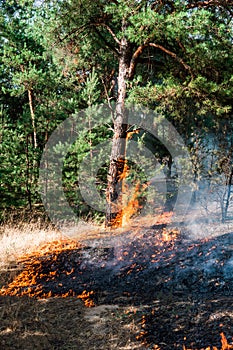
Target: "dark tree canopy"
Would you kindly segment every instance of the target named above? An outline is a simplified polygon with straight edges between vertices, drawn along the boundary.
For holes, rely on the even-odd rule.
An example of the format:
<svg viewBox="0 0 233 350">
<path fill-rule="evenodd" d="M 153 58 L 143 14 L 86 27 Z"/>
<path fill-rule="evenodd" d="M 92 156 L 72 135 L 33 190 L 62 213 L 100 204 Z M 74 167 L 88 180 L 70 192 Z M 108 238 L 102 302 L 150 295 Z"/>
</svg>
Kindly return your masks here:
<svg viewBox="0 0 233 350">
<path fill-rule="evenodd" d="M 8 1 L 1 2 L 0 29 L 1 66 L 0 70 L 1 92 L 0 100 L 1 106 L 1 149 L 2 167 L 0 187 L 3 200 L 2 209 L 8 206 L 29 206 L 33 210 L 33 205 L 39 202 L 37 191 L 38 166 L 41 153 L 50 134 L 60 121 L 64 120 L 75 112 L 90 105 L 106 102 L 110 105 L 114 100 L 117 104 L 112 127 L 112 147 L 108 175 L 103 175 L 103 182 L 101 186 L 107 188 L 107 223 L 111 225 L 113 219 L 112 208 L 119 196 L 119 190 L 128 127 L 125 112 L 126 104 L 131 103 L 147 106 L 168 119 L 178 130 L 192 151 L 195 147 L 193 135 L 201 135 L 202 143 L 207 132 L 224 135 L 223 125 L 227 119 L 230 129 L 232 117 L 232 76 L 233 2 L 225 0 L 193 1 L 138 1 L 134 0 L 92 1 Z M 75 199 L 71 193 L 75 186 L 75 175 L 82 155 L 86 154 L 92 145 L 89 135 L 80 142 L 77 152 L 71 152 L 65 174 L 72 173 L 64 179 L 69 199 L 73 204 L 82 203 L 80 196 Z M 94 133 L 95 143 L 100 139 L 109 138 L 109 131 L 105 128 L 98 135 Z M 156 143 L 152 148 L 159 157 L 168 156 Z M 21 155 L 17 162 L 12 159 L 11 150 Z M 86 214 L 89 209 L 84 206 Z"/>
</svg>

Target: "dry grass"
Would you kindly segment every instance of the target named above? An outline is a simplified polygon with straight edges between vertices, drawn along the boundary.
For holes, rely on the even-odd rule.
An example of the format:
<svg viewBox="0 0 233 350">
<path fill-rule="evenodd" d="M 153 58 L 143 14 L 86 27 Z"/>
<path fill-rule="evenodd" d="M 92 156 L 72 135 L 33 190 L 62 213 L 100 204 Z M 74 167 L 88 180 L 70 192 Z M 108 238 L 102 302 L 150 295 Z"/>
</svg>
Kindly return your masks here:
<svg viewBox="0 0 233 350">
<path fill-rule="evenodd" d="M 2 268 L 17 260 L 20 256 L 32 253 L 45 243 L 47 243 L 63 239 L 75 239 L 79 241 L 84 241 L 98 237 L 99 237 L 100 232 L 105 232 L 104 228 L 99 227 L 94 224 L 90 224 L 80 221 L 77 226 L 65 227 L 58 229 L 51 225 L 41 225 L 41 223 L 29 223 L 18 222 L 17 224 L 10 222 L 7 224 L 0 226 L 0 268 Z"/>
<path fill-rule="evenodd" d="M 133 323 L 130 324 L 127 320 L 123 321 L 120 315 L 125 314 L 125 310 L 114 307 L 103 306 L 91 309 L 85 308 L 80 300 L 76 298 L 51 298 L 42 300 L 38 300 L 26 297 L 21 298 L 13 297 L 0 297 L 0 315 L 1 319 L 0 330 L 0 348 L 6 350 L 96 350 L 124 350 L 143 349 L 142 344 L 132 340 L 135 327 Z"/>
<path fill-rule="evenodd" d="M 56 230 L 51 228 L 45 229 L 41 229 L 32 224 L 22 224 L 15 227 L 11 227 L 8 225 L 2 226 L 0 232 L 0 268 L 1 268 L 12 262 L 13 262 L 19 258 L 19 256 L 30 253 L 42 244 L 48 242 L 59 239 L 61 239 L 61 233 Z"/>
<path fill-rule="evenodd" d="M 101 350 L 128 350 L 145 348 L 136 339 L 135 334 L 138 330 L 133 320 L 126 317 L 126 308 L 120 308 L 116 305 L 86 308 L 81 300 L 75 297 L 62 298 L 58 297 L 39 300 L 35 298 L 10 296 L 0 296 L 0 349 L 9 350 L 81 350 Z M 110 233 L 92 225 L 80 224 L 78 230 L 71 228 L 60 232 L 52 227 L 42 228 L 38 225 L 21 223 L 17 225 L 5 225 L 0 227 L 0 288 L 13 280 L 20 272 L 22 267 L 19 262 L 22 256 L 29 255 L 37 250 L 43 252 L 43 247 L 50 246 L 46 243 L 72 238 L 80 241 L 84 241 L 102 236 L 110 235 Z"/>
<path fill-rule="evenodd" d="M 113 349 L 120 350 L 144 349 L 144 346 L 136 340 L 136 335 L 139 331 L 134 320 L 126 315 L 126 308 L 120 308 L 116 305 L 85 308 L 82 301 L 74 297 L 62 298 L 51 298 L 39 300 L 28 297 L 0 296 L 0 349 L 11 350 L 17 349 L 34 350 L 87 350 L 109 350 Z M 120 229 L 110 233 L 102 227 L 81 223 L 76 227 L 66 227 L 59 231 L 50 226 L 44 228 L 40 225 L 20 223 L 16 225 L 10 224 L 0 227 L 0 288 L 13 280 L 21 272 L 19 262 L 21 257 L 39 250 L 43 253 L 43 247 L 48 243 L 66 238 L 84 242 L 121 235 L 125 231 Z"/>
</svg>

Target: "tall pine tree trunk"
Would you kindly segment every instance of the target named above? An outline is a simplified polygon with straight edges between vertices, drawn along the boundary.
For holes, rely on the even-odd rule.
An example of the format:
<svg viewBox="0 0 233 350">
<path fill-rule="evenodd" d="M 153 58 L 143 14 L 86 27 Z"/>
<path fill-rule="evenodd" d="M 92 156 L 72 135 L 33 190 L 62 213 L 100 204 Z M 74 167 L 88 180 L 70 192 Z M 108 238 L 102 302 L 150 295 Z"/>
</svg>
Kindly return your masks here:
<svg viewBox="0 0 233 350">
<path fill-rule="evenodd" d="M 107 194 L 106 227 L 120 227 L 122 224 L 122 174 L 124 169 L 126 146 L 127 124 L 127 118 L 125 108 L 126 88 L 126 84 L 128 76 L 130 57 L 130 48 L 127 39 L 123 37 L 120 43 L 120 56 L 119 60 L 118 83 L 118 93 L 114 124 L 114 134 L 112 142 L 112 146 L 108 176 Z M 125 29 L 123 25 L 123 30 Z"/>
<path fill-rule="evenodd" d="M 29 141 L 27 138 L 27 148 L 26 152 L 27 166 L 27 177 L 26 182 L 27 194 L 28 202 L 30 210 L 32 210 L 32 205 L 33 201 L 32 197 L 35 190 L 34 188 L 36 181 L 36 175 L 38 167 L 37 155 L 36 154 L 38 146 L 37 135 L 37 133 L 35 121 L 35 114 L 33 104 L 33 94 L 32 89 L 28 89 L 28 96 L 30 111 L 32 126 L 33 133 L 32 138 L 32 142 L 34 150 L 32 155 L 30 155 L 29 148 Z"/>
<path fill-rule="evenodd" d="M 30 89 L 28 89 L 28 95 L 30 111 L 32 123 L 33 135 L 33 139 L 34 147 L 36 150 L 37 146 L 37 133 L 35 123 L 35 115 L 33 105 L 32 90 Z"/>
</svg>

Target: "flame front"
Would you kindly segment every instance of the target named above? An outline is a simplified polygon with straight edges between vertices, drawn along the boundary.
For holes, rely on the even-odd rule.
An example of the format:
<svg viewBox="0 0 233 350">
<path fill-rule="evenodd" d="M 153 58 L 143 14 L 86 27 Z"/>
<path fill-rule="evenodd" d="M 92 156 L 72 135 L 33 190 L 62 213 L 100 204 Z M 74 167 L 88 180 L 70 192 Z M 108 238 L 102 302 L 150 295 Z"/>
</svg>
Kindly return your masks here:
<svg viewBox="0 0 233 350">
<path fill-rule="evenodd" d="M 45 292 L 42 285 L 38 282 L 42 279 L 46 279 L 46 281 L 52 281 L 56 279 L 59 274 L 59 270 L 47 271 L 47 273 L 42 273 L 43 269 L 42 264 L 43 259 L 47 259 L 47 260 L 55 263 L 60 253 L 64 251 L 68 253 L 74 249 L 78 249 L 82 247 L 82 245 L 75 241 L 71 240 L 61 240 L 59 241 L 54 241 L 39 248 L 39 250 L 31 254 L 23 256 L 20 260 L 25 266 L 22 272 L 6 287 L 2 287 L 0 290 L 0 295 L 21 296 L 26 295 L 30 297 L 34 297 L 40 299 L 45 298 L 56 297 L 57 295 L 51 291 Z M 78 295 L 71 289 L 66 292 L 58 295 L 64 298 L 74 296 L 82 300 L 86 307 L 91 307 L 95 306 L 94 302 L 92 299 L 94 292 L 92 291 L 88 292 L 85 290 L 80 294 Z M 71 270 L 65 269 L 62 272 L 68 276 L 72 275 L 74 271 L 73 267 Z M 57 284 L 62 288 L 62 283 Z"/>
<path fill-rule="evenodd" d="M 116 206 L 118 213 L 113 221 L 111 225 L 112 228 L 124 227 L 129 224 L 132 216 L 137 213 L 140 208 L 139 200 L 138 199 L 142 192 L 142 187 L 138 181 L 131 191 L 126 183 L 126 178 L 128 177 L 130 170 L 127 159 L 126 160 L 126 153 L 124 159 L 119 159 L 118 161 L 121 166 L 118 168 L 123 170 L 118 174 L 118 181 L 122 183 L 121 189 L 122 187 L 122 192 L 118 199 L 118 203 Z M 127 148 L 127 143 L 129 139 L 131 139 L 134 134 L 138 134 L 140 130 L 139 129 L 127 132 L 126 141 L 126 146 Z"/>
</svg>

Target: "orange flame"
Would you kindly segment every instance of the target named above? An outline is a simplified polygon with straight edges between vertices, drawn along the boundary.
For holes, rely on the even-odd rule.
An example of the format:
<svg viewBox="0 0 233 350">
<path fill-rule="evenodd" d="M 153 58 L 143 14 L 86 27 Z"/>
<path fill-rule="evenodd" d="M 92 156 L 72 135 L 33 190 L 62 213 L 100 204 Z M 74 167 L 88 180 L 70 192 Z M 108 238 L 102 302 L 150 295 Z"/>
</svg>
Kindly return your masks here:
<svg viewBox="0 0 233 350">
<path fill-rule="evenodd" d="M 42 258 L 46 258 L 55 261 L 57 260 L 59 254 L 63 251 L 67 251 L 79 248 L 81 247 L 81 244 L 75 241 L 71 240 L 62 240 L 58 241 L 55 241 L 48 243 L 41 247 L 36 251 L 30 254 L 24 256 L 19 260 L 24 263 L 24 270 L 6 287 L 2 287 L 0 290 L 0 295 L 21 296 L 26 295 L 30 297 L 35 297 L 39 299 L 46 298 L 54 297 L 59 296 L 49 291 L 45 293 L 41 284 L 38 284 L 38 280 L 44 278 L 48 281 L 50 280 L 54 280 L 59 272 L 57 270 L 53 271 L 49 271 L 45 274 L 41 273 L 42 267 Z M 82 300 L 86 307 L 93 307 L 95 306 L 94 302 L 91 297 L 93 296 L 94 292 L 92 291 L 88 292 L 85 290 L 79 295 L 75 294 L 75 292 L 71 289 L 68 291 L 60 295 L 63 298 L 74 296 Z M 65 275 L 71 275 L 74 271 L 73 267 L 70 271 L 64 270 Z M 62 287 L 62 283 L 59 283 L 59 286 Z"/>
<path fill-rule="evenodd" d="M 221 333 L 220 334 L 221 338 L 221 342 L 222 346 L 220 350 L 229 350 L 233 349 L 233 345 L 229 344 L 226 338 L 226 337 L 223 332 Z M 218 348 L 214 346 L 212 347 L 211 348 L 210 346 L 205 349 L 202 350 L 218 350 Z M 193 349 L 189 349 L 184 346 L 186 345 L 183 345 L 183 350 L 195 350 Z"/>
<path fill-rule="evenodd" d="M 82 293 L 83 294 L 77 295 L 79 296 L 77 297 L 83 301 L 85 306 L 89 308 L 95 306 L 95 304 L 91 298 L 90 296 L 94 294 L 94 291 L 87 292 L 85 289 Z"/>
<path fill-rule="evenodd" d="M 22 272 L 17 275 L 11 283 L 7 286 L 0 289 L 0 295 L 21 296 L 26 295 L 30 297 L 35 297 L 39 299 L 44 298 L 48 298 L 57 295 L 52 295 L 51 291 L 45 293 L 42 285 L 37 281 L 45 277 L 47 281 L 55 279 L 59 271 L 50 271 L 45 274 L 41 273 L 42 269 L 42 259 L 46 258 L 50 260 L 56 261 L 59 254 L 63 251 L 67 251 L 79 248 L 81 247 L 81 244 L 73 240 L 67 240 L 54 241 L 46 244 L 41 247 L 36 251 L 30 254 L 23 256 L 19 261 L 24 264 L 24 268 Z M 74 292 L 70 290 L 61 296 L 64 297 L 70 296 L 74 296 Z M 68 275 L 72 274 L 73 270 L 69 271 L 63 271 Z"/>
<path fill-rule="evenodd" d="M 128 177 L 129 173 L 129 167 L 127 161 L 128 160 L 120 160 L 124 162 L 124 165 L 122 173 L 120 174 L 118 178 L 122 183 L 122 193 L 120 197 L 119 198 L 119 203 L 117 207 L 118 214 L 116 216 L 111 226 L 114 228 L 121 227 L 123 227 L 130 223 L 130 220 L 133 215 L 137 213 L 140 208 L 139 199 L 138 199 L 141 194 L 142 193 L 140 189 L 141 187 L 140 182 L 137 182 L 134 188 L 133 189 L 129 189 L 128 185 L 126 183 L 125 179 Z"/>
<path fill-rule="evenodd" d="M 233 349 L 233 345 L 228 344 L 227 340 L 224 334 L 225 333 L 222 333 L 220 334 L 222 339 L 221 340 L 222 346 L 222 350 L 228 350 Z"/>
<path fill-rule="evenodd" d="M 138 197 L 140 194 L 140 185 L 138 182 L 133 190 L 134 191 L 130 191 L 125 181 L 129 174 L 129 169 L 128 162 L 126 158 L 126 153 L 125 158 L 118 160 L 119 168 L 118 181 L 122 181 L 122 193 L 119 198 L 119 202 L 117 208 L 118 213 L 113 221 L 112 220 L 111 227 L 113 228 L 122 227 L 129 224 L 130 218 L 137 212 L 140 207 Z M 126 148 L 127 146 L 127 141 L 132 138 L 133 135 L 139 133 L 141 129 L 137 129 L 127 133 L 126 140 Z"/>
<path fill-rule="evenodd" d="M 122 203 L 126 202 L 125 206 L 123 206 L 122 221 L 122 226 L 127 226 L 125 225 L 129 224 L 131 217 L 138 212 L 138 211 L 141 207 L 139 203 L 138 196 L 139 198 L 140 192 L 140 183 L 138 182 L 135 187 L 130 197 L 128 193 L 124 194 L 124 202 Z"/>
</svg>

